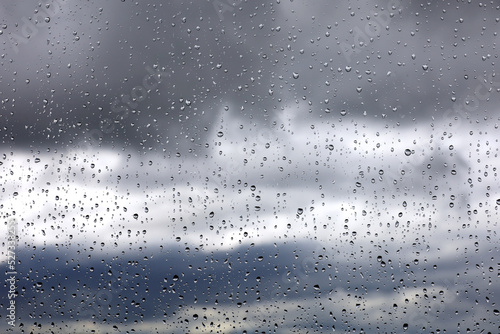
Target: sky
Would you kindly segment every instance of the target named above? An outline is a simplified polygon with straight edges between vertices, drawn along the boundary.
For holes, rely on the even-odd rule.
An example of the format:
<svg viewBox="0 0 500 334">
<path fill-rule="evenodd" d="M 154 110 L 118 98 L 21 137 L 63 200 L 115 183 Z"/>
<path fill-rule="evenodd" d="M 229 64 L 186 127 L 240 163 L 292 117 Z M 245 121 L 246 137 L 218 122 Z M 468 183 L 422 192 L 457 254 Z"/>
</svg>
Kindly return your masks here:
<svg viewBox="0 0 500 334">
<path fill-rule="evenodd" d="M 45 3 L 4 1 L 0 6 L 0 65 L 1 205 L 3 235 L 13 223 L 18 230 L 17 321 L 12 329 L 3 311 L 0 328 L 14 332 L 58 333 L 123 332 L 148 333 L 222 333 L 261 332 L 292 333 L 355 332 L 420 333 L 498 331 L 498 218 L 500 83 L 496 70 L 500 8 L 496 3 L 388 1 L 218 1 L 78 2 L 59 0 Z M 9 303 L 7 282 L 1 288 L 2 309 Z M 7 272 L 7 236 L 0 255 Z"/>
</svg>

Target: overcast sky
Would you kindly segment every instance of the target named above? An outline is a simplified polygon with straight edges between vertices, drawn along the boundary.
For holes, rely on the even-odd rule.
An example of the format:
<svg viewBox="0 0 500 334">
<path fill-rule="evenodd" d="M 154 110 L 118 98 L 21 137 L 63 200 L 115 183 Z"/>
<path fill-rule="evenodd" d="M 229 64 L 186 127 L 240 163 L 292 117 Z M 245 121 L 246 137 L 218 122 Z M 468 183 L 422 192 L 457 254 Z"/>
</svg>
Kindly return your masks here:
<svg viewBox="0 0 500 334">
<path fill-rule="evenodd" d="M 498 332 L 498 192 L 500 79 L 497 74 L 500 7 L 495 3 L 375 1 L 234 1 L 78 2 L 58 0 L 46 3 L 5 1 L 0 6 L 0 84 L 1 182 L 1 211 L 5 221 L 15 217 L 19 233 L 19 317 L 26 331 L 50 332 L 53 321 L 57 332 L 80 332 L 86 330 L 152 332 L 239 332 L 246 331 L 311 332 L 402 332 L 408 323 L 407 333 L 430 331 L 464 332 L 466 328 Z M 6 303 L 6 284 L 2 289 L 2 305 Z"/>
</svg>

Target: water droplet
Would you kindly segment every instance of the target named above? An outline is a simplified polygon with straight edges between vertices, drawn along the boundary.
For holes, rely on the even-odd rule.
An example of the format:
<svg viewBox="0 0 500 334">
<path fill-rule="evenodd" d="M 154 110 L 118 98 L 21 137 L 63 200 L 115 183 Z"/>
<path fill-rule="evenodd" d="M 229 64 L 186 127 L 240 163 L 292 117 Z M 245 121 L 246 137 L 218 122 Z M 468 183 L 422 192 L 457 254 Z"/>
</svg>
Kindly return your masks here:
<svg viewBox="0 0 500 334">
<path fill-rule="evenodd" d="M 293 72 L 292 75 L 294 79 L 298 79 L 299 78 L 299 74 L 297 72 Z"/>
<path fill-rule="evenodd" d="M 429 65 L 426 64 L 422 65 L 423 70 L 426 70 L 424 71 L 428 70 L 428 66 Z"/>
<path fill-rule="evenodd" d="M 218 138 L 223 137 L 224 133 L 221 131 L 220 130 L 217 134 L 217 136 L 220 137 Z"/>
<path fill-rule="evenodd" d="M 346 110 L 341 110 L 340 113 L 341 116 L 345 116 L 347 114 Z"/>
<path fill-rule="evenodd" d="M 406 149 L 404 153 L 405 153 L 406 156 L 409 156 L 413 153 L 412 152 L 410 149 Z"/>
</svg>

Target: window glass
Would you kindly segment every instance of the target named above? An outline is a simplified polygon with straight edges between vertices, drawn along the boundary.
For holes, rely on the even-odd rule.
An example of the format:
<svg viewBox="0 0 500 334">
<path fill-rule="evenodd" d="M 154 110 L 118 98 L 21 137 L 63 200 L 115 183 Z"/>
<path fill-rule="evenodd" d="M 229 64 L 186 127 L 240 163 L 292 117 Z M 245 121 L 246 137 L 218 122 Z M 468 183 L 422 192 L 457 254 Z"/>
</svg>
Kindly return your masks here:
<svg viewBox="0 0 500 334">
<path fill-rule="evenodd" d="M 0 3 L 0 173 L 2 232 L 1 330 L 16 333 L 463 333 L 499 333 L 499 324 L 498 192 L 500 79 L 498 74 L 500 7 L 497 1 L 334 1 L 320 0 L 88 1 L 48 0 L 40 2 L 7 0 Z"/>
</svg>

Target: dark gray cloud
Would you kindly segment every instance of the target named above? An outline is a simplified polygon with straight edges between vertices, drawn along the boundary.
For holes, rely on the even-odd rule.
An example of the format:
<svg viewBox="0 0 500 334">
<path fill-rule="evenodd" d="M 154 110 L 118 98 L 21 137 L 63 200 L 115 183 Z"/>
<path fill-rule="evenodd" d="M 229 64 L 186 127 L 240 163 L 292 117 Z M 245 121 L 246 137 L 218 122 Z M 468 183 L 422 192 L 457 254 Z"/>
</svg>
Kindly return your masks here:
<svg viewBox="0 0 500 334">
<path fill-rule="evenodd" d="M 412 124 L 412 118 L 426 122 L 429 117 L 442 118 L 446 110 L 455 108 L 467 96 L 473 97 L 479 81 L 490 78 L 481 92 L 493 89 L 475 110 L 462 110 L 474 118 L 494 109 L 498 101 L 498 80 L 494 78 L 494 55 L 489 52 L 497 40 L 495 11 L 470 4 L 448 8 L 441 5 L 404 5 L 399 1 L 366 5 L 332 5 L 326 2 L 305 5 L 301 2 L 288 3 L 242 3 L 233 7 L 224 7 L 218 16 L 213 2 L 207 1 L 188 6 L 180 2 L 137 5 L 129 2 L 115 2 L 96 6 L 57 1 L 49 7 L 4 5 L 8 17 L 3 30 L 4 80 L 4 141 L 11 144 L 25 143 L 76 146 L 85 133 L 98 137 L 97 131 L 108 130 L 97 142 L 107 145 L 146 147 L 186 150 L 195 146 L 186 139 L 194 134 L 195 142 L 202 146 L 207 138 L 203 127 L 216 127 L 213 121 L 225 105 L 234 104 L 233 118 L 253 120 L 267 127 L 266 118 L 276 110 L 295 106 L 314 120 L 323 121 L 329 117 L 324 110 L 332 110 L 334 115 L 345 109 L 351 118 L 361 118 L 376 126 L 384 122 Z M 133 88 L 142 87 L 147 68 L 156 64 L 164 75 L 161 84 L 146 93 Z M 112 109 L 114 100 L 126 98 L 134 95 L 143 101 L 127 104 L 128 114 Z M 47 23 L 42 20 L 46 13 L 51 20 Z M 24 38 L 16 47 L 12 42 Z M 109 122 L 117 122 L 112 131 Z M 345 46 L 355 47 L 346 53 Z"/>
<path fill-rule="evenodd" d="M 30 251 L 22 252 L 20 271 L 31 274 L 18 281 L 20 292 L 17 298 L 21 305 L 21 319 L 50 316 L 50 321 L 41 320 L 34 323 L 23 321 L 24 330 L 39 326 L 44 332 L 54 328 L 49 322 L 55 322 L 59 330 L 74 330 L 84 325 L 103 329 L 116 326 L 121 330 L 141 331 L 145 324 L 151 329 L 159 325 L 155 321 L 164 318 L 169 320 L 161 325 L 162 330 L 172 332 L 197 328 L 211 328 L 228 323 L 217 311 L 234 313 L 225 316 L 238 321 L 248 320 L 234 326 L 241 328 L 265 329 L 276 324 L 279 331 L 312 328 L 333 328 L 346 331 L 350 326 L 367 331 L 375 326 L 384 331 L 401 331 L 404 324 L 408 322 L 408 333 L 418 333 L 424 328 L 454 330 L 459 322 L 465 325 L 477 317 L 493 317 L 495 306 L 488 303 L 488 298 L 499 291 L 491 283 L 495 276 L 491 269 L 495 264 L 491 261 L 484 262 L 486 252 L 471 254 L 466 261 L 455 258 L 457 263 L 473 262 L 477 264 L 467 272 L 461 272 L 449 260 L 401 262 L 397 255 L 373 248 L 364 253 L 345 245 L 335 245 L 314 248 L 314 243 L 279 244 L 272 246 L 239 247 L 233 250 L 204 253 L 195 248 L 173 247 L 149 247 L 122 255 L 100 254 L 100 246 L 88 247 L 77 245 L 50 247 L 30 259 Z M 481 325 L 486 330 L 495 331 L 495 324 L 486 322 Z M 356 261 L 352 259 L 351 251 L 356 255 Z"/>
</svg>

